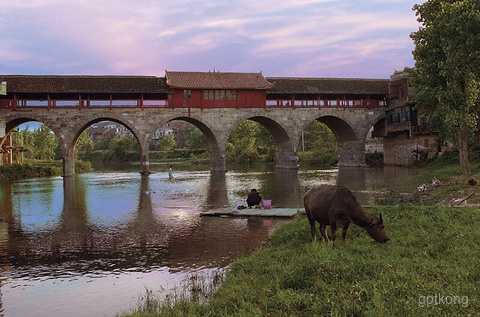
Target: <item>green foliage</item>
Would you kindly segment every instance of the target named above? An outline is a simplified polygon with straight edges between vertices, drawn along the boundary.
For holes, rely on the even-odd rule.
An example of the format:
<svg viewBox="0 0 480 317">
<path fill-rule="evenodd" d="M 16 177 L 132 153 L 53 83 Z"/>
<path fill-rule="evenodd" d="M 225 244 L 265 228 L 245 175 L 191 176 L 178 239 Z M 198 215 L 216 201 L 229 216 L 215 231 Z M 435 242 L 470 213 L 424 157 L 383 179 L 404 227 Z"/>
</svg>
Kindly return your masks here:
<svg viewBox="0 0 480 317">
<path fill-rule="evenodd" d="M 192 124 L 188 123 L 186 124 L 185 124 L 183 132 L 185 137 L 185 147 L 188 149 L 200 149 L 207 150 L 208 146 L 206 138 L 202 132 L 196 127 Z"/>
<path fill-rule="evenodd" d="M 17 164 L 0 166 L 0 179 L 10 180 L 22 178 L 32 176 L 36 176 L 37 174 L 37 170 L 33 164 L 29 163 L 25 164 L 21 164 L 23 165 Z"/>
<path fill-rule="evenodd" d="M 62 161 L 58 160 L 51 161 L 51 160 L 46 161 L 38 160 L 32 163 L 18 164 L 0 166 L 0 180 L 12 180 L 30 177 L 49 176 L 53 176 L 62 175 L 63 169 L 62 165 L 63 165 Z M 87 172 L 92 170 L 90 163 L 76 160 L 75 163 L 75 173 L 82 173 Z"/>
<path fill-rule="evenodd" d="M 56 137 L 48 127 L 42 124 L 39 128 L 33 131 L 33 137 L 35 149 L 35 158 L 43 160 L 53 160 L 55 155 L 55 151 L 58 146 L 58 142 Z"/>
<path fill-rule="evenodd" d="M 29 130 L 29 126 L 28 125 L 22 130 L 18 132 L 20 133 L 14 133 L 13 136 L 14 137 L 13 142 L 21 147 L 24 152 L 24 157 L 27 159 L 31 158 L 31 159 L 35 158 L 35 151 L 34 153 L 35 147 L 33 133 L 33 132 Z"/>
<path fill-rule="evenodd" d="M 274 150 L 274 140 L 271 134 L 264 126 L 260 124 L 256 124 L 255 131 L 255 141 L 254 146 L 258 153 L 259 154 L 263 155 L 268 153 L 273 148 Z"/>
<path fill-rule="evenodd" d="M 323 151 L 336 151 L 336 139 L 334 135 L 328 127 L 324 124 L 318 121 L 315 121 L 306 128 L 304 134 L 304 143 L 306 151 L 314 151 L 318 152 Z M 302 148 L 303 151 L 303 145 Z"/>
<path fill-rule="evenodd" d="M 79 160 L 75 160 L 75 173 L 78 174 L 84 173 L 92 171 L 92 166 L 90 162 L 86 161 Z"/>
<path fill-rule="evenodd" d="M 274 162 L 275 160 L 276 153 L 275 150 L 275 146 L 272 145 L 267 148 L 267 152 L 265 156 L 265 161 L 268 162 Z"/>
<path fill-rule="evenodd" d="M 106 158 L 107 160 L 118 161 L 123 161 L 140 160 L 140 152 L 138 142 L 136 139 L 130 136 L 125 136 L 121 138 L 115 138 L 111 139 L 107 153 Z"/>
<path fill-rule="evenodd" d="M 335 247 L 320 241 L 311 241 L 308 221 L 304 218 L 290 221 L 275 231 L 269 247 L 258 250 L 249 256 L 238 260 L 230 266 L 224 283 L 210 301 L 203 304 L 192 301 L 180 301 L 174 307 L 158 305 L 155 312 L 138 312 L 131 316 L 332 316 L 450 316 L 474 314 L 480 310 L 480 303 L 476 299 L 480 277 L 480 269 L 476 260 L 480 257 L 480 249 L 476 246 L 480 236 L 480 230 L 477 225 L 480 220 L 480 214 L 474 209 L 464 208 L 460 210 L 454 208 L 406 206 L 396 207 L 377 207 L 370 211 L 373 215 L 382 212 L 388 234 L 391 239 L 387 244 L 379 244 L 373 241 L 362 228 L 352 225 L 349 230 L 346 243 L 337 242 Z M 421 298 L 435 295 L 468 297 L 468 303 L 428 305 Z"/>
<path fill-rule="evenodd" d="M 330 166 L 336 164 L 338 160 L 338 153 L 336 139 L 334 135 L 326 125 L 320 122 L 316 121 L 307 127 L 304 133 L 302 144 L 300 146 L 301 150 L 305 149 L 305 151 L 299 151 L 298 156 L 301 164 L 305 163 L 311 165 Z"/>
<path fill-rule="evenodd" d="M 81 160 L 90 160 L 91 158 L 92 152 L 94 148 L 94 144 L 92 140 L 89 138 L 87 130 L 85 130 L 79 137 L 76 143 L 75 148 L 75 157 Z"/>
<path fill-rule="evenodd" d="M 479 108 L 478 99 L 480 91 L 480 38 L 478 30 L 480 29 L 480 2 L 476 0 L 463 0 L 459 1 L 445 0 L 429 0 L 422 4 L 413 6 L 421 25 L 419 30 L 411 35 L 415 44 L 414 57 L 416 61 L 414 69 L 407 70 L 416 91 L 415 101 L 417 109 L 433 116 L 437 131 L 441 131 L 442 135 L 459 146 L 460 161 L 465 175 L 469 175 L 468 145 L 473 139 L 477 127 Z"/>
<path fill-rule="evenodd" d="M 433 163 L 437 166 L 442 166 L 454 164 L 459 164 L 459 155 L 458 150 L 448 150 L 450 151 L 445 151 L 440 155 L 436 157 Z"/>
<path fill-rule="evenodd" d="M 108 150 L 111 142 L 115 138 L 114 135 L 109 135 L 104 138 L 95 142 L 94 143 L 94 151 Z"/>
<path fill-rule="evenodd" d="M 161 141 L 161 149 L 165 151 L 173 150 L 174 149 L 176 145 L 175 136 L 172 134 L 166 134 Z"/>
<path fill-rule="evenodd" d="M 30 131 L 28 126 L 17 134 L 14 134 L 14 143 L 20 146 L 24 151 L 24 155 L 25 159 L 49 160 L 53 160 L 56 156 L 57 149 L 59 143 L 55 135 L 47 126 L 42 124 L 37 128 L 31 131 Z"/>
<path fill-rule="evenodd" d="M 262 126 L 255 122 L 248 120 L 242 122 L 232 131 L 227 144 L 226 153 L 227 161 L 241 163 L 250 163 L 254 161 L 258 158 L 258 154 L 256 146 L 257 143 L 261 143 L 266 144 L 266 142 L 257 141 L 257 137 L 262 136 L 258 130 L 260 130 Z"/>
<path fill-rule="evenodd" d="M 383 153 L 375 151 L 374 153 L 366 153 L 365 158 L 366 163 L 367 165 L 376 166 L 382 166 L 383 164 L 383 160 L 384 156 Z"/>
<path fill-rule="evenodd" d="M 228 141 L 226 148 L 227 162 L 250 163 L 258 160 L 260 156 L 267 162 L 274 162 L 275 158 L 275 147 L 274 140 L 270 132 L 262 125 L 250 120 L 246 120 L 238 125 L 232 132 Z M 319 122 L 315 122 L 306 129 L 304 136 L 305 152 L 299 152 L 300 161 L 306 163 L 320 165 L 334 165 L 338 160 L 336 142 L 336 138 L 327 126 Z"/>
<path fill-rule="evenodd" d="M 301 165 L 308 164 L 306 165 L 323 166 L 331 166 L 335 165 L 338 161 L 338 154 L 334 152 L 330 151 L 323 151 L 317 150 L 319 151 L 312 151 L 298 152 L 299 161 Z"/>
<path fill-rule="evenodd" d="M 170 151 L 150 151 L 149 156 L 150 161 L 152 161 L 166 159 L 189 158 L 193 156 L 203 157 L 209 153 L 202 149 L 192 150 L 187 148 L 183 149 L 176 148 Z"/>
</svg>

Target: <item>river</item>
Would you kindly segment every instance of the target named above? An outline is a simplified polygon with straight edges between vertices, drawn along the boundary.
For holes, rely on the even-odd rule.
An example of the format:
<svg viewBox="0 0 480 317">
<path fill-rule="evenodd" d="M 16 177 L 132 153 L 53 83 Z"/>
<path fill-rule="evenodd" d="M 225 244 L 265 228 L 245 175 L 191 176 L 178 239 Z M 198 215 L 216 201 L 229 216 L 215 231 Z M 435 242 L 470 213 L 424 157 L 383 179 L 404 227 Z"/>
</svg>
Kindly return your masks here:
<svg viewBox="0 0 480 317">
<path fill-rule="evenodd" d="M 111 316 L 137 306 L 140 297 L 149 289 L 157 296 L 161 297 L 178 287 L 189 273 L 207 274 L 213 270 L 224 268 L 236 258 L 249 253 L 263 243 L 277 226 L 289 220 L 261 218 L 224 218 L 200 217 L 200 212 L 244 204 L 246 195 L 251 188 L 257 188 L 263 197 L 271 199 L 274 207 L 302 208 L 302 194 L 314 184 L 324 183 L 345 185 L 352 189 L 363 205 L 384 204 L 399 198 L 402 190 L 388 181 L 410 175 L 411 171 L 404 168 L 345 168 L 325 170 L 275 170 L 269 167 L 249 169 L 233 169 L 226 173 L 213 173 L 203 170 L 174 170 L 174 179 L 170 181 L 162 166 L 158 166 L 158 172 L 144 178 L 136 171 L 97 172 L 78 175 L 69 178 L 55 177 L 33 178 L 0 184 L 0 316 Z"/>
</svg>

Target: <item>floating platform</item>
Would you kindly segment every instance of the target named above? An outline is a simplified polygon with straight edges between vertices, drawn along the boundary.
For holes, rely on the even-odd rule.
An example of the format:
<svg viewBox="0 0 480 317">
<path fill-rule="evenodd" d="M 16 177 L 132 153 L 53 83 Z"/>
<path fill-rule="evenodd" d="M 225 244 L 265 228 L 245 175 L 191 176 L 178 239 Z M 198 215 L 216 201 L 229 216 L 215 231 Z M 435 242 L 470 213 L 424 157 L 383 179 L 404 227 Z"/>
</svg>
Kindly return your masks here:
<svg viewBox="0 0 480 317">
<path fill-rule="evenodd" d="M 246 208 L 248 209 L 236 210 L 226 209 L 207 211 L 209 212 L 203 212 L 199 215 L 204 216 L 209 216 L 232 217 L 271 217 L 292 218 L 296 216 L 300 213 L 301 214 L 305 213 L 304 208 L 275 208 L 267 209 L 251 208 L 253 209 Z"/>
</svg>

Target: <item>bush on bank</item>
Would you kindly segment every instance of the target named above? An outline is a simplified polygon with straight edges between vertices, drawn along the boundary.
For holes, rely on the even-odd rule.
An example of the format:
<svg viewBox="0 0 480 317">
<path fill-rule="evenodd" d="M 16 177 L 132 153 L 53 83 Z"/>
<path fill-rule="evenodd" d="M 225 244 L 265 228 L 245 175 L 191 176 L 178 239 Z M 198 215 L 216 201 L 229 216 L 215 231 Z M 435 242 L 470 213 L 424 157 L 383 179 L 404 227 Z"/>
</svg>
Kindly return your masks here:
<svg viewBox="0 0 480 317">
<path fill-rule="evenodd" d="M 63 171 L 63 165 L 62 161 L 57 160 L 53 161 L 42 161 L 38 160 L 38 161 L 21 164 L 17 164 L 0 166 L 0 179 L 7 180 L 11 180 L 25 178 L 29 177 L 50 176 L 55 176 L 62 175 Z M 78 160 L 75 161 L 75 173 L 84 173 L 92 170 L 90 162 L 86 162 Z"/>
<path fill-rule="evenodd" d="M 182 301 L 171 307 L 167 305 L 155 306 L 154 310 L 138 311 L 128 316 L 416 316 L 433 315 L 452 316 L 474 314 L 480 311 L 479 289 L 480 281 L 479 248 L 480 230 L 478 226 L 480 215 L 476 209 L 461 208 L 404 206 L 400 207 L 376 207 L 370 211 L 374 214 L 383 213 L 387 231 L 391 240 L 385 244 L 377 244 L 359 227 L 351 225 L 345 245 L 338 240 L 336 248 L 317 241 L 311 242 L 308 222 L 305 218 L 291 221 L 275 231 L 268 246 L 234 262 L 229 269 L 224 283 L 210 301 L 203 304 L 191 301 Z"/>
</svg>

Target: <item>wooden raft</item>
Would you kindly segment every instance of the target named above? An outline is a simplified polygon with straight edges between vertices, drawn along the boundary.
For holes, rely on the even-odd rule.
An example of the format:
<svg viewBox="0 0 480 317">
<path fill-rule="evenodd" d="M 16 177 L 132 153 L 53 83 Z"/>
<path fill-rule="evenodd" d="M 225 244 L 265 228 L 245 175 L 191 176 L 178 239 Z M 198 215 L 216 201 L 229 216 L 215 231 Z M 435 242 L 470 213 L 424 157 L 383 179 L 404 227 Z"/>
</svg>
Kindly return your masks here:
<svg viewBox="0 0 480 317">
<path fill-rule="evenodd" d="M 277 217 L 290 218 L 294 217 L 299 213 L 305 213 L 304 208 L 281 208 L 263 209 L 259 209 L 251 208 L 253 209 L 246 208 L 248 209 L 236 210 L 227 209 L 215 210 L 200 213 L 201 216 L 210 216 L 233 217 Z"/>
</svg>

